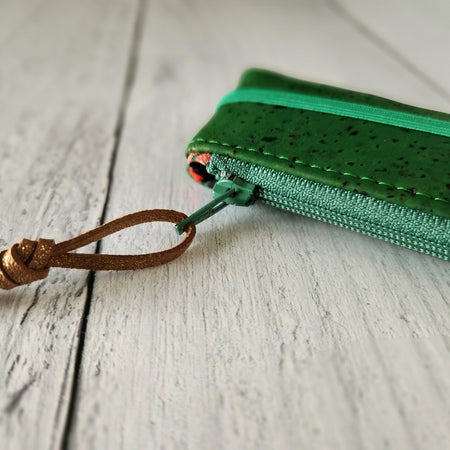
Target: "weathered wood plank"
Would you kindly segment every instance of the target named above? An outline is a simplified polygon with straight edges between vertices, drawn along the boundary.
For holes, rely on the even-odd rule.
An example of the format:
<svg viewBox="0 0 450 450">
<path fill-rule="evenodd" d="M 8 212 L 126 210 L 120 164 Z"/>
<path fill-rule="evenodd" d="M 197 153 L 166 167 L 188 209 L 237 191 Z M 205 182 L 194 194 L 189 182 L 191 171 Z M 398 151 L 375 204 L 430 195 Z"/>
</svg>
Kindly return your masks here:
<svg viewBox="0 0 450 450">
<path fill-rule="evenodd" d="M 130 274 L 97 274 L 84 348 L 74 425 L 70 438 L 73 448 L 304 448 L 442 448 L 449 439 L 448 404 L 449 339 L 448 266 L 442 261 L 328 225 L 262 206 L 245 209 L 230 208 L 200 226 L 194 247 L 185 256 L 167 266 Z M 241 70 L 253 64 L 309 78 L 385 95 L 405 101 L 448 109 L 448 102 L 323 2 L 248 2 L 158 1 L 149 4 L 135 85 L 115 169 L 108 218 L 143 208 L 164 207 L 191 212 L 210 199 L 210 193 L 191 182 L 185 173 L 182 153 L 186 143 L 211 113 L 219 97 L 234 85 Z M 173 234 L 169 226 L 148 226 L 129 231 L 104 243 L 104 251 L 142 251 L 166 247 Z"/>
<path fill-rule="evenodd" d="M 397 0 L 393 2 L 387 0 L 374 2 L 369 0 L 332 0 L 331 4 L 337 13 L 365 33 L 370 39 L 403 65 L 407 71 L 413 73 L 427 84 L 447 102 L 445 110 L 449 110 L 450 96 L 450 66 L 448 54 L 446 47 L 450 39 L 450 6 L 448 0 L 435 0 L 432 5 L 422 0 Z"/>
<path fill-rule="evenodd" d="M 0 202 L 2 213 L 0 220 L 0 243 L 3 248 L 22 238 L 50 237 L 60 241 L 97 224 L 101 215 L 108 181 L 108 171 L 136 11 L 136 2 L 106 1 L 23 2 L 3 2 L 0 17 L 0 180 Z M 0 293 L 0 337 L 2 349 L 0 355 L 0 447 L 4 449 L 35 448 L 59 448 L 67 414 L 79 338 L 78 333 L 86 298 L 87 273 L 54 270 L 46 281 L 13 291 Z"/>
</svg>

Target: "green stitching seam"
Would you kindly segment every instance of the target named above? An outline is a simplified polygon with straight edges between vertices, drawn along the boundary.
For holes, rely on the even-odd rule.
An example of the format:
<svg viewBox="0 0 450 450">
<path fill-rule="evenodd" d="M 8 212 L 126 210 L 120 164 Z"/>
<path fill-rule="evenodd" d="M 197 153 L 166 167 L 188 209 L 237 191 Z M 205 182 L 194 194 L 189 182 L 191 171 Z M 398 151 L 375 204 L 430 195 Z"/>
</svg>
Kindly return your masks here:
<svg viewBox="0 0 450 450">
<path fill-rule="evenodd" d="M 324 172 L 330 172 L 339 174 L 344 176 L 348 176 L 359 180 L 373 182 L 371 183 L 382 185 L 396 189 L 405 191 L 413 195 L 423 196 L 432 200 L 439 201 L 450 204 L 448 200 L 430 195 L 422 192 L 415 192 L 407 188 L 399 186 L 395 186 L 389 183 L 381 181 L 378 181 L 369 177 L 360 177 L 351 173 L 338 171 L 330 168 L 323 168 L 320 166 L 314 164 L 310 164 L 297 160 L 293 161 L 289 158 L 281 155 L 276 155 L 269 152 L 261 152 L 257 149 L 244 147 L 239 145 L 234 145 L 213 140 L 208 140 L 200 137 L 196 137 L 188 144 L 190 145 L 197 142 L 201 142 L 219 145 L 226 147 L 233 148 L 250 152 L 254 152 L 268 156 L 274 157 L 278 159 L 290 161 L 303 166 L 320 170 Z"/>
</svg>

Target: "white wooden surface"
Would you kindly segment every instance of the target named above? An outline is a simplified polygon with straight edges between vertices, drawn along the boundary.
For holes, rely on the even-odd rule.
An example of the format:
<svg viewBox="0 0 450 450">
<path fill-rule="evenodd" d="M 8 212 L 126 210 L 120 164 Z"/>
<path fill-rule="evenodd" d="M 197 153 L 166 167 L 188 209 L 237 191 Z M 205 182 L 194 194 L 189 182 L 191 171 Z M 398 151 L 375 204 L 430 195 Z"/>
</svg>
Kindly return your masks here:
<svg viewBox="0 0 450 450">
<path fill-rule="evenodd" d="M 54 448 L 189 448 L 346 449 L 351 448 L 442 449 L 450 446 L 449 263 L 322 223 L 258 205 L 251 208 L 229 208 L 200 226 L 193 247 L 182 258 L 166 266 L 134 273 L 98 273 L 93 277 L 81 271 L 53 270 L 46 281 L 0 295 L 0 447 L 5 449 Z M 5 247 L 24 236 L 65 239 L 100 222 L 143 208 L 165 207 L 191 212 L 210 199 L 209 192 L 193 183 L 185 173 L 183 155 L 185 145 L 209 116 L 221 95 L 233 88 L 241 71 L 250 66 L 266 67 L 296 76 L 378 94 L 423 106 L 450 112 L 450 61 L 448 56 L 450 5 L 442 0 L 432 9 L 426 1 L 220 1 L 179 1 L 0 1 L 0 244 Z M 103 241 L 102 252 L 136 252 L 164 248 L 176 240 L 169 226 L 140 226 Z"/>
</svg>

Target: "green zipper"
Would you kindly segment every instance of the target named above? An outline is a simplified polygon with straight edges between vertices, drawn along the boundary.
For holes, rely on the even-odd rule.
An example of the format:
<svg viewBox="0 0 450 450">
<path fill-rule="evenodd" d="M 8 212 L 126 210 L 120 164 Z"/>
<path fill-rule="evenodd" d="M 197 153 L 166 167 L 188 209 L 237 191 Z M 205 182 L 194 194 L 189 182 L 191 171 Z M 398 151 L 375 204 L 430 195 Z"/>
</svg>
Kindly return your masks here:
<svg viewBox="0 0 450 450">
<path fill-rule="evenodd" d="M 259 200 L 275 207 L 337 225 L 417 251 L 448 260 L 450 256 L 450 220 L 377 199 L 319 183 L 246 162 L 220 155 L 213 154 L 207 170 L 219 180 L 213 189 L 214 200 L 200 210 L 201 214 L 195 213 L 177 226 L 179 235 L 187 223 L 192 222 L 198 223 L 230 204 L 248 206 Z"/>
<path fill-rule="evenodd" d="M 182 234 L 188 224 L 193 223 L 197 225 L 218 212 L 228 205 L 243 206 L 249 206 L 256 201 L 255 192 L 256 186 L 245 181 L 237 177 L 226 176 L 218 179 L 213 188 L 213 200 L 205 205 L 182 221 L 175 225 L 175 229 L 178 235 Z"/>
</svg>

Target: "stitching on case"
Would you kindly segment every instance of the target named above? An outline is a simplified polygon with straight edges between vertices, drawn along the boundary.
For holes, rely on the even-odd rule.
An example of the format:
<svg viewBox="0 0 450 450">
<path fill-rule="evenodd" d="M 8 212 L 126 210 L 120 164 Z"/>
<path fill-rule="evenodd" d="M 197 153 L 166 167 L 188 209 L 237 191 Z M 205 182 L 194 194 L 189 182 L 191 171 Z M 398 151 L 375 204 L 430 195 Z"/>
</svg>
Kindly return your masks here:
<svg viewBox="0 0 450 450">
<path fill-rule="evenodd" d="M 201 142 L 220 145 L 226 147 L 233 148 L 250 152 L 254 152 L 279 159 L 293 162 L 293 163 L 323 171 L 324 172 L 330 172 L 354 178 L 359 180 L 372 182 L 372 183 L 389 187 L 399 190 L 405 191 L 413 195 L 423 196 L 432 200 L 439 201 L 450 204 L 448 200 L 439 197 L 435 197 L 429 194 L 421 192 L 415 192 L 408 188 L 400 186 L 396 186 L 386 182 L 376 180 L 369 177 L 361 177 L 348 172 L 342 172 L 329 168 L 328 169 L 314 164 L 309 164 L 296 159 L 295 161 L 287 157 L 267 152 L 261 152 L 257 149 L 244 147 L 239 145 L 234 145 L 214 140 L 209 140 L 198 137 L 192 140 L 189 145 L 197 142 Z"/>
</svg>

